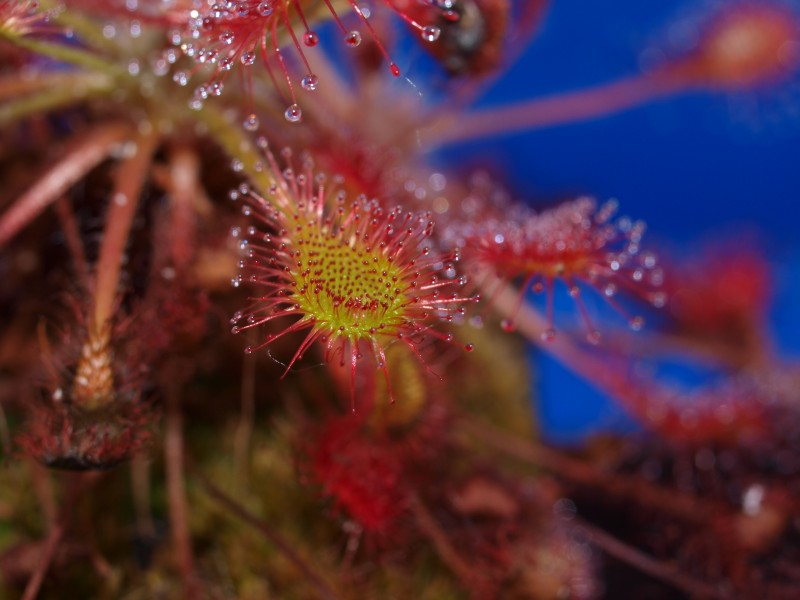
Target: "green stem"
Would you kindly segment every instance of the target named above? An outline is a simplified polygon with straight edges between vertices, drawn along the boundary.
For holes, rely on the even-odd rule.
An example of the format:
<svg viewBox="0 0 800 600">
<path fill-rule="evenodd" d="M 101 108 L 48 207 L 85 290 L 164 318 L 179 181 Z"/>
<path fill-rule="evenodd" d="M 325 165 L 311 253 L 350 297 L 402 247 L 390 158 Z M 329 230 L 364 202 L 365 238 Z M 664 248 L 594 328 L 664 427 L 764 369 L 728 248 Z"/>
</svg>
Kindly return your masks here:
<svg viewBox="0 0 800 600">
<path fill-rule="evenodd" d="M 231 157 L 240 162 L 242 172 L 246 174 L 257 188 L 263 192 L 275 185 L 276 181 L 265 159 L 238 123 L 231 122 L 220 110 L 213 106 L 208 105 L 197 113 L 198 120 L 204 124 L 210 137 Z M 264 194 L 266 200 L 270 201 L 269 194 Z M 276 204 L 275 208 L 282 209 Z"/>
<path fill-rule="evenodd" d="M 79 38 L 81 42 L 97 49 L 112 51 L 117 47 L 113 39 L 106 39 L 101 32 L 102 28 L 101 23 L 96 20 L 84 17 L 84 14 L 78 11 L 66 9 L 58 6 L 64 2 L 56 2 L 44 0 L 39 3 L 44 8 L 53 10 L 55 15 L 53 21 L 69 30 Z"/>
<path fill-rule="evenodd" d="M 0 105 L 0 126 L 4 126 L 20 120 L 32 115 L 44 113 L 84 101 L 90 98 L 106 95 L 114 89 L 113 80 L 102 75 L 92 75 L 82 78 L 80 84 L 51 87 L 38 93 Z"/>
<path fill-rule="evenodd" d="M 61 62 L 67 63 L 84 68 L 90 71 L 104 73 L 113 77 L 127 76 L 125 69 L 94 54 L 79 48 L 67 46 L 62 44 L 47 42 L 28 37 L 18 36 L 6 30 L 0 29 L 0 37 L 17 46 L 39 55 L 49 57 Z"/>
<path fill-rule="evenodd" d="M 90 87 L 110 87 L 111 79 L 102 74 L 77 72 L 67 73 L 47 73 L 25 74 L 20 72 L 0 78 L 0 100 L 15 100 L 24 95 L 39 93 L 63 88 L 78 89 Z"/>
</svg>

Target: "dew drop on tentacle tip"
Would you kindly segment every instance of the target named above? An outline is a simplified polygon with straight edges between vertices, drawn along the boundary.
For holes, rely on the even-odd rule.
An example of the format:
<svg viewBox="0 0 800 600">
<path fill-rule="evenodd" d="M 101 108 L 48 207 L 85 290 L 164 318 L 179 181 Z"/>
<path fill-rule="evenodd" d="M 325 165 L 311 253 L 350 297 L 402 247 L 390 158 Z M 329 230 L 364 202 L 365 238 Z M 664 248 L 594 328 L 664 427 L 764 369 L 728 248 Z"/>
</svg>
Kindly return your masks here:
<svg viewBox="0 0 800 600">
<path fill-rule="evenodd" d="M 286 120 L 290 122 L 295 123 L 300 121 L 302 117 L 302 111 L 298 104 L 291 104 L 286 110 L 284 114 Z"/>
<path fill-rule="evenodd" d="M 514 332 L 516 329 L 516 324 L 514 320 L 510 319 L 503 319 L 501 322 L 501 327 L 504 331 L 509 332 Z"/>
<path fill-rule="evenodd" d="M 244 119 L 243 124 L 244 129 L 251 132 L 258 130 L 260 123 L 258 117 L 254 114 L 250 114 Z"/>
<path fill-rule="evenodd" d="M 313 91 L 317 90 L 319 81 L 318 77 L 315 75 L 310 73 L 301 80 L 301 86 L 304 90 L 309 91 Z"/>
<path fill-rule="evenodd" d="M 556 330 L 551 327 L 544 330 L 541 334 L 541 339 L 546 342 L 550 342 L 556 339 Z"/>
<path fill-rule="evenodd" d="M 346 45 L 353 48 L 357 47 L 361 44 L 362 38 L 360 33 L 356 30 L 352 30 L 345 35 L 344 40 Z"/>
<path fill-rule="evenodd" d="M 257 7 L 257 10 L 260 16 L 267 17 L 271 15 L 273 11 L 273 2 L 269 0 L 266 0 L 259 3 Z"/>
<path fill-rule="evenodd" d="M 439 39 L 441 33 L 441 29 L 436 26 L 429 26 L 424 27 L 421 31 L 421 36 L 424 41 L 429 42 L 434 42 Z"/>
<path fill-rule="evenodd" d="M 188 85 L 190 79 L 190 75 L 184 71 L 177 71 L 173 76 L 173 81 L 179 85 L 179 86 L 184 87 Z"/>
<path fill-rule="evenodd" d="M 475 315 L 471 317 L 470 317 L 468 321 L 469 324 L 474 328 L 478 328 L 478 329 L 482 328 L 484 324 L 483 322 L 483 318 L 479 315 Z"/>
</svg>

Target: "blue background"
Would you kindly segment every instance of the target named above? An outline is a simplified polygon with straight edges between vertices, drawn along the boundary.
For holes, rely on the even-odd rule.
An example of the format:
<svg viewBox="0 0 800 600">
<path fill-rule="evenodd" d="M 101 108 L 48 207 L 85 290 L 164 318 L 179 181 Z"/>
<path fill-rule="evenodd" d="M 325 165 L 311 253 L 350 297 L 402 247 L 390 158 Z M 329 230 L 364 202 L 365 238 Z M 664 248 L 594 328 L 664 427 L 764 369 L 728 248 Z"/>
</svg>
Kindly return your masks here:
<svg viewBox="0 0 800 600">
<path fill-rule="evenodd" d="M 618 197 L 623 214 L 648 222 L 646 241 L 690 260 L 703 242 L 743 235 L 763 249 L 775 268 L 776 289 L 771 331 L 781 352 L 790 355 L 800 350 L 800 246 L 798 221 L 800 193 L 800 94 L 797 76 L 778 86 L 744 93 L 696 92 L 658 101 L 605 118 L 476 141 L 448 150 L 444 158 L 449 165 L 474 164 L 474 155 L 493 156 L 493 166 L 501 168 L 517 197 L 536 204 L 584 192 L 600 199 Z M 676 32 L 720 3 L 668 2 L 556 0 L 549 8 L 537 36 L 506 75 L 476 104 L 481 108 L 595 85 L 639 72 L 642 53 L 654 49 L 669 50 Z M 532 350 L 533 362 L 538 373 L 537 395 L 541 422 L 548 437 L 556 441 L 578 440 L 589 431 L 631 426 L 618 409 L 556 363 Z"/>
</svg>

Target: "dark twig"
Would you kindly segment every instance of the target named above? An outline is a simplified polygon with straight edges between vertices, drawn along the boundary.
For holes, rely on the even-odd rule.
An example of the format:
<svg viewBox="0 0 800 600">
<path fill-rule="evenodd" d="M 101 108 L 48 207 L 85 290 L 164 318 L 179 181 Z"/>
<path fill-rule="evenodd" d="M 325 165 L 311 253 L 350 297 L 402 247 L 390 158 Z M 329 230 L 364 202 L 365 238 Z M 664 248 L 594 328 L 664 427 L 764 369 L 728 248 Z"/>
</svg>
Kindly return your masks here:
<svg viewBox="0 0 800 600">
<path fill-rule="evenodd" d="M 280 550 L 289 561 L 293 563 L 302 574 L 316 587 L 320 597 L 326 600 L 338 600 L 338 596 L 324 579 L 311 568 L 308 564 L 280 534 L 275 531 L 264 521 L 251 513 L 240 504 L 231 498 L 211 482 L 197 467 L 191 460 L 187 460 L 188 468 L 195 476 L 204 490 L 215 500 L 243 521 L 254 527 L 276 547 Z"/>
<path fill-rule="evenodd" d="M 719 515 L 730 511 L 726 505 L 707 500 L 703 500 L 679 491 L 653 485 L 644 480 L 601 470 L 586 462 L 572 458 L 564 454 L 531 441 L 513 437 L 489 424 L 470 417 L 464 417 L 461 422 L 462 429 L 483 443 L 495 449 L 524 461 L 532 463 L 546 470 L 556 477 L 576 484 L 594 488 L 601 487 L 607 495 L 619 497 L 636 502 L 641 505 L 656 508 L 666 513 L 690 522 L 705 522 L 713 515 Z"/>
<path fill-rule="evenodd" d="M 196 592 L 194 563 L 191 538 L 188 522 L 188 512 L 184 476 L 184 455 L 183 426 L 180 402 L 180 383 L 174 380 L 165 385 L 166 407 L 164 445 L 167 489 L 170 523 L 177 564 L 184 586 L 185 598 L 192 598 Z"/>
<path fill-rule="evenodd" d="M 64 532 L 64 525 L 57 523 L 52 526 L 46 539 L 45 546 L 35 570 L 25 589 L 22 600 L 34 600 L 38 594 L 46 574 L 49 568 Z"/>
<path fill-rule="evenodd" d="M 698 580 L 682 572 L 677 568 L 669 564 L 662 562 L 615 538 L 604 531 L 582 520 L 573 520 L 572 525 L 585 534 L 589 541 L 609 555 L 635 568 L 643 573 L 668 584 L 698 599 L 731 599 L 731 595 L 725 594 L 713 586 Z"/>
</svg>

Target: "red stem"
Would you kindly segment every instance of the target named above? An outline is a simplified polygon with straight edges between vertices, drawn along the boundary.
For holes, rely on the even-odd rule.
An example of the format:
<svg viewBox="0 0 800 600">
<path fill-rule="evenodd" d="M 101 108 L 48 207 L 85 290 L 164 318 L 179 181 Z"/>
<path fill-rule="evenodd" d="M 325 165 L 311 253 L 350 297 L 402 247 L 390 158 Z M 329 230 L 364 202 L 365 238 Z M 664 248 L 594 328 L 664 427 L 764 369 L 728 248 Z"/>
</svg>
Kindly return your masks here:
<svg viewBox="0 0 800 600">
<path fill-rule="evenodd" d="M 110 200 L 102 241 L 96 266 L 96 281 L 94 303 L 93 333 L 98 334 L 102 332 L 111 318 L 117 293 L 119 276 L 131 226 L 137 209 L 140 196 L 157 142 L 157 136 L 153 133 L 136 136 L 133 140 L 135 147 L 132 155 L 120 164 L 116 179 L 116 184 Z"/>
<path fill-rule="evenodd" d="M 638 75 L 572 92 L 563 93 L 497 108 L 459 115 L 456 120 L 443 118 L 441 125 L 435 126 L 429 137 L 436 146 L 441 146 L 471 140 L 574 123 L 620 112 L 658 98 L 679 92 L 688 87 L 680 79 L 653 75 Z"/>
<path fill-rule="evenodd" d="M 188 600 L 196 597 L 194 563 L 188 519 L 188 509 L 184 479 L 184 453 L 182 429 L 182 419 L 179 392 L 180 382 L 173 379 L 165 384 L 166 407 L 164 443 L 166 479 L 170 527 L 177 565 L 183 582 L 185 596 Z"/>
<path fill-rule="evenodd" d="M 730 513 L 728 505 L 708 500 L 702 500 L 694 496 L 675 490 L 650 484 L 645 480 L 629 477 L 612 472 L 601 470 L 586 462 L 571 458 L 559 452 L 520 438 L 515 437 L 484 422 L 465 416 L 460 422 L 462 429 L 485 444 L 513 457 L 532 463 L 550 472 L 553 476 L 580 485 L 601 489 L 610 496 L 615 496 L 625 501 L 633 501 L 642 506 L 656 508 L 663 512 L 693 523 L 705 522 L 712 517 Z"/>
<path fill-rule="evenodd" d="M 0 216 L 0 247 L 2 247 L 48 206 L 68 191 L 70 187 L 109 156 L 112 151 L 117 145 L 130 137 L 132 130 L 127 124 L 111 124 L 91 131 L 76 142 L 65 154 L 59 162 L 49 168 L 26 193 L 15 201 L 11 207 Z"/>
<path fill-rule="evenodd" d="M 45 547 L 41 554 L 35 571 L 28 583 L 25 590 L 22 600 L 35 600 L 39 592 L 45 576 L 64 533 L 64 529 L 63 525 L 57 523 L 51 528 L 46 541 Z"/>
<path fill-rule="evenodd" d="M 55 205 L 57 214 L 63 230 L 67 246 L 72 257 L 77 275 L 86 288 L 88 284 L 90 274 L 90 270 L 81 239 L 80 232 L 76 218 L 69 199 L 65 196 L 61 196 L 57 201 Z"/>
<path fill-rule="evenodd" d="M 189 264 L 194 253 L 193 242 L 195 229 L 194 220 L 195 216 L 194 205 L 195 199 L 203 195 L 199 182 L 201 164 L 197 155 L 190 147 L 177 147 L 170 154 L 169 168 L 171 228 L 170 232 L 171 248 L 171 257 L 174 267 L 180 272 Z"/>
</svg>

